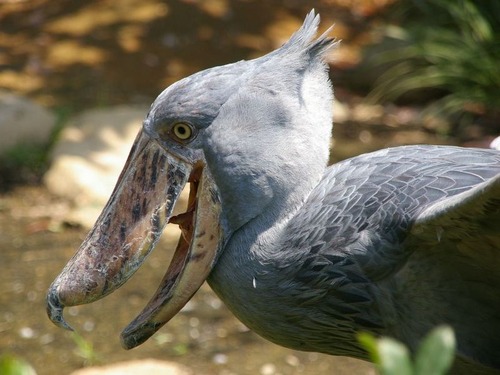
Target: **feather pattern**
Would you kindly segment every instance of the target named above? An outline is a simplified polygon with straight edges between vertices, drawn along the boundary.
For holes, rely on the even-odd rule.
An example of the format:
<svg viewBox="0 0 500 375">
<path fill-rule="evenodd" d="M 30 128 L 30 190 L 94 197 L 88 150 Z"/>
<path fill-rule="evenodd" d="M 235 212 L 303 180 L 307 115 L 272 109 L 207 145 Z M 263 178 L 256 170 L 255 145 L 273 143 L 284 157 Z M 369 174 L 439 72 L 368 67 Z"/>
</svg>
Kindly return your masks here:
<svg viewBox="0 0 500 375">
<path fill-rule="evenodd" d="M 434 326 L 445 322 L 453 326 L 459 339 L 458 349 L 465 366 L 477 362 L 496 368 L 500 367 L 496 353 L 500 345 L 500 328 L 498 288 L 500 284 L 500 156 L 498 151 L 438 146 L 407 146 L 383 150 L 349 159 L 328 168 L 320 182 L 312 191 L 296 214 L 273 237 L 272 252 L 267 241 L 263 241 L 267 248 L 259 263 L 263 265 L 258 277 L 263 285 L 274 285 L 279 292 L 273 293 L 267 304 L 257 303 L 247 323 L 270 340 L 298 349 L 366 358 L 366 353 L 357 345 L 356 332 L 365 331 L 397 337 L 414 349 L 421 338 Z M 262 327 L 256 321 L 271 320 L 273 325 Z M 269 317 L 279 313 L 279 323 Z M 236 312 L 245 321 L 246 313 Z"/>
<path fill-rule="evenodd" d="M 336 44 L 327 32 L 315 39 L 320 17 L 311 11 L 300 29 L 280 48 L 260 58 L 210 69 L 187 78 L 165 90 L 154 104 L 145 126 L 154 137 L 155 127 L 181 118 L 196 126 L 200 132 L 189 148 L 170 145 L 170 149 L 180 153 L 201 152 L 220 193 L 223 226 L 228 239 L 207 281 L 238 318 L 258 333 L 276 343 L 297 349 L 368 358 L 355 337 L 359 331 L 395 336 L 414 348 L 422 336 L 439 323 L 450 323 L 457 331 L 459 356 L 467 366 L 481 364 L 500 369 L 498 350 L 500 346 L 500 299 L 496 296 L 500 286 L 500 204 L 499 197 L 500 155 L 498 151 L 439 146 L 410 146 L 387 149 L 353 158 L 327 168 L 332 119 L 331 104 L 333 98 L 325 61 L 326 52 Z"/>
</svg>

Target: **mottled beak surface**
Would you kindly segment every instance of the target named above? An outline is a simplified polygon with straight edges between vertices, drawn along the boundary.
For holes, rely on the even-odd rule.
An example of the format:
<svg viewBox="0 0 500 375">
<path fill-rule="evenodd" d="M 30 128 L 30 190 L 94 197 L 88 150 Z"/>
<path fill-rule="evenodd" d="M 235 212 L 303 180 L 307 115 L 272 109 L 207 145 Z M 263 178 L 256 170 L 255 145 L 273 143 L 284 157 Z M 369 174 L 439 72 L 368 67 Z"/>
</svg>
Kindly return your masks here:
<svg viewBox="0 0 500 375">
<path fill-rule="evenodd" d="M 61 328 L 72 329 L 63 318 L 63 307 L 89 303 L 108 295 L 126 282 L 136 271 L 157 243 L 166 224 L 170 222 L 180 225 L 182 232 L 174 257 L 156 293 L 141 313 L 125 330 L 122 335 L 123 347 L 131 348 L 143 342 L 178 312 L 199 288 L 210 272 L 223 241 L 223 235 L 220 225 L 220 207 L 218 193 L 208 170 L 201 161 L 192 164 L 169 153 L 141 130 L 136 140 L 112 195 L 97 221 L 77 252 L 50 286 L 47 296 L 47 311 L 50 319 Z M 183 189 L 189 181 L 191 187 L 187 211 L 172 218 L 173 209 Z"/>
</svg>

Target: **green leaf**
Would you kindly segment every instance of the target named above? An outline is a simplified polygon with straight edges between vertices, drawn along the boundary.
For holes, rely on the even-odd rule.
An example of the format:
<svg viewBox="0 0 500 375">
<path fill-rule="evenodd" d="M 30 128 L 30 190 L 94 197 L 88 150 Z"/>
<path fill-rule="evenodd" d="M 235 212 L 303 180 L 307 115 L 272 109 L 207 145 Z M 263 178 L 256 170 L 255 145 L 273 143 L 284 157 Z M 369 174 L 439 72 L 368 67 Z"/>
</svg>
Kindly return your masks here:
<svg viewBox="0 0 500 375">
<path fill-rule="evenodd" d="M 181 343 L 174 345 L 172 349 L 173 349 L 173 352 L 175 355 L 182 356 L 188 353 L 189 352 L 189 348 L 187 344 Z"/>
<path fill-rule="evenodd" d="M 372 359 L 378 367 L 379 371 L 382 375 L 413 375 L 412 365 L 408 349 L 401 343 L 393 339 L 385 337 L 378 339 L 367 333 L 363 333 L 358 336 L 358 339 L 369 353 Z"/>
<path fill-rule="evenodd" d="M 379 355 L 377 347 L 377 340 L 374 336 L 370 334 L 365 332 L 362 332 L 358 334 L 358 340 L 369 354 L 371 359 L 373 363 L 378 363 L 380 362 Z"/>
<path fill-rule="evenodd" d="M 383 375 L 412 375 L 413 373 L 412 365 L 408 349 L 401 343 L 393 339 L 384 337 L 378 340 L 377 345 L 380 358 L 379 368 Z"/>
<path fill-rule="evenodd" d="M 431 331 L 423 340 L 417 352 L 415 359 L 415 375 L 441 375 L 447 373 L 453 362 L 456 342 L 452 328 L 448 326 L 440 326 Z"/>
<path fill-rule="evenodd" d="M 86 339 L 76 332 L 71 332 L 71 337 L 76 346 L 75 351 L 74 349 L 75 354 L 79 356 L 84 359 L 85 365 L 92 365 L 98 362 L 98 356 L 94 349 L 93 343 Z"/>
<path fill-rule="evenodd" d="M 10 355 L 2 355 L 0 358 L 0 374 L 7 375 L 36 375 L 35 371 L 28 362 Z"/>
</svg>

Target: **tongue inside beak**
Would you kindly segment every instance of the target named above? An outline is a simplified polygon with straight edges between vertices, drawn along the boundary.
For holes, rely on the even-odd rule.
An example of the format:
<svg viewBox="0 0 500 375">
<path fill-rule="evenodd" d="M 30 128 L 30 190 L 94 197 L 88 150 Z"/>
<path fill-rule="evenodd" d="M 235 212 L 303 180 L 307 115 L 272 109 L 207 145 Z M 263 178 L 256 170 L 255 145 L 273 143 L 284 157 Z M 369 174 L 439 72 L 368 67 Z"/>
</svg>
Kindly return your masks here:
<svg viewBox="0 0 500 375">
<path fill-rule="evenodd" d="M 167 222 L 178 224 L 182 231 L 173 259 L 156 293 L 141 313 L 122 333 L 122 343 L 125 348 L 130 349 L 142 343 L 171 318 L 185 305 L 207 277 L 211 270 L 223 241 L 223 235 L 220 225 L 220 207 L 217 191 L 207 169 L 200 165 L 193 166 L 167 153 L 153 140 L 141 131 L 138 136 L 112 195 L 93 228 L 79 249 L 50 287 L 47 296 L 47 311 L 50 319 L 61 328 L 72 329 L 63 318 L 63 307 L 93 302 L 109 294 L 125 283 L 139 267 L 157 243 Z M 187 212 L 173 217 L 172 212 L 182 190 L 189 180 L 191 188 Z"/>
</svg>

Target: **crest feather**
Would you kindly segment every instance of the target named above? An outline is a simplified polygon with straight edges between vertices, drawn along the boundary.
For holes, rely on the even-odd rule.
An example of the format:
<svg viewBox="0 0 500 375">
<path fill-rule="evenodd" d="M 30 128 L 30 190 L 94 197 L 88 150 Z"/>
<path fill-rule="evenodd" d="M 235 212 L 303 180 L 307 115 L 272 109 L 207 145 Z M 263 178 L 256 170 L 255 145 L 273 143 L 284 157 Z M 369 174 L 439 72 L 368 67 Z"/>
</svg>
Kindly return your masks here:
<svg viewBox="0 0 500 375">
<path fill-rule="evenodd" d="M 307 15 L 302 25 L 282 47 L 282 49 L 291 50 L 303 51 L 313 55 L 323 55 L 328 50 L 336 45 L 337 41 L 329 35 L 334 26 L 329 27 L 322 35 L 317 38 L 315 38 L 320 22 L 320 15 L 316 13 L 313 8 Z"/>
</svg>

